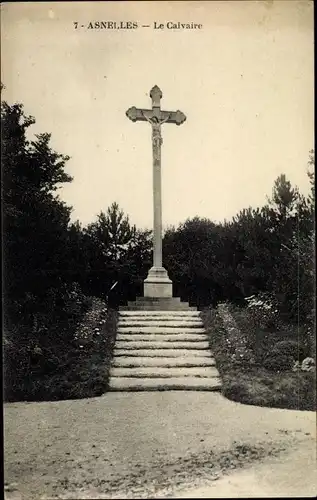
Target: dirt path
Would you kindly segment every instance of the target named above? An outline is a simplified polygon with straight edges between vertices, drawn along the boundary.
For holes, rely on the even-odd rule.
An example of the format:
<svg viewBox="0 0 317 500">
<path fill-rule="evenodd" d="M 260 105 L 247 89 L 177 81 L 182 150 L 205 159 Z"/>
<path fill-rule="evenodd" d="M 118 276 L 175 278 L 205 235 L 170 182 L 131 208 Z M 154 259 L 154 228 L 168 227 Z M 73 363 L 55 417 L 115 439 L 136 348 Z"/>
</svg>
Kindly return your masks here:
<svg viewBox="0 0 317 500">
<path fill-rule="evenodd" d="M 315 445 L 315 414 L 311 412 L 300 412 L 247 406 L 228 401 L 219 394 L 204 392 L 171 392 L 150 393 L 109 393 L 103 397 L 82 400 L 45 403 L 22 403 L 6 404 L 4 409 L 5 427 L 5 470 L 6 496 L 7 500 L 58 498 L 114 498 L 121 495 L 125 498 L 174 498 L 175 492 L 205 485 L 228 470 L 237 469 L 281 452 L 302 449 L 312 450 Z M 296 488 L 298 481 L 291 477 L 289 484 Z"/>
</svg>

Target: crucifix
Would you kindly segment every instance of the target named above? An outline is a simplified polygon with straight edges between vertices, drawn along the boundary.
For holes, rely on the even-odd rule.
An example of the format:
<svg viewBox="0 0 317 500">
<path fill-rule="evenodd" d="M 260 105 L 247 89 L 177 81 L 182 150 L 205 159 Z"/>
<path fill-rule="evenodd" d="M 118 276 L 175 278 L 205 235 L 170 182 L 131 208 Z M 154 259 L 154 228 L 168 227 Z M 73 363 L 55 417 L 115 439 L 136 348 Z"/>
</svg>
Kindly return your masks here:
<svg viewBox="0 0 317 500">
<path fill-rule="evenodd" d="M 127 117 L 134 122 L 139 121 L 145 121 L 149 122 L 152 128 L 153 173 L 153 266 L 149 271 L 147 279 L 144 282 L 144 296 L 151 297 L 172 297 L 172 283 L 168 276 L 167 272 L 162 265 L 162 213 L 161 190 L 161 148 L 162 142 L 161 129 L 161 125 L 165 123 L 172 123 L 180 126 L 186 120 L 186 116 L 180 111 L 162 111 L 160 105 L 160 101 L 162 97 L 162 93 L 159 87 L 155 85 L 150 92 L 150 96 L 152 100 L 152 109 L 142 109 L 134 107 L 129 108 L 126 113 Z"/>
</svg>

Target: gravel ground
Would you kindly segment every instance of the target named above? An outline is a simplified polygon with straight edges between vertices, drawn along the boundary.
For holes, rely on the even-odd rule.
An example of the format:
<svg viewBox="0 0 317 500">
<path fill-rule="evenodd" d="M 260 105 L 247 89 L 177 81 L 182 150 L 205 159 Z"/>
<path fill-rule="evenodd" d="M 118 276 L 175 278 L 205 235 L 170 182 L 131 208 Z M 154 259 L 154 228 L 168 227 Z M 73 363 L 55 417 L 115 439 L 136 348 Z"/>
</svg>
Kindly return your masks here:
<svg viewBox="0 0 317 500">
<path fill-rule="evenodd" d="M 176 498 L 273 498 L 316 497 L 317 491 L 316 462 L 316 448 L 315 443 L 306 444 L 306 446 L 300 446 L 294 451 L 269 459 L 265 459 L 263 462 L 230 474 L 223 477 L 217 481 L 209 481 L 204 486 L 179 492 Z"/>
<path fill-rule="evenodd" d="M 315 464 L 314 457 L 316 418 L 314 412 L 283 410 L 248 406 L 226 400 L 220 393 L 170 391 L 151 393 L 110 393 L 98 398 L 68 401 L 33 403 L 12 403 L 4 405 L 5 455 L 5 488 L 7 500 L 60 498 L 69 499 L 92 498 L 173 498 L 180 492 L 194 487 L 199 489 L 215 480 L 220 484 L 222 475 L 259 462 L 279 458 L 278 463 L 284 463 L 295 451 L 311 458 L 310 462 Z M 289 484 L 298 487 L 298 480 L 289 475 Z M 296 460 L 296 468 L 306 467 L 305 460 Z"/>
</svg>

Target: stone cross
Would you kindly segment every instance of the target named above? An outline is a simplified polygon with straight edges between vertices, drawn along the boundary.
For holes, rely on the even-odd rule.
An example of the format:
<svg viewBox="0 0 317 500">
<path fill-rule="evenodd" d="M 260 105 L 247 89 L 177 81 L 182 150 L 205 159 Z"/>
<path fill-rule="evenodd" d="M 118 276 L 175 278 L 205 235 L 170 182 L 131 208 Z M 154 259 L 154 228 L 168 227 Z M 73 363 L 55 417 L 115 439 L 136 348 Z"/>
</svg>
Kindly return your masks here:
<svg viewBox="0 0 317 500">
<path fill-rule="evenodd" d="M 126 113 L 127 117 L 134 122 L 139 121 L 146 121 L 150 123 L 152 128 L 153 171 L 153 207 L 154 215 L 153 220 L 154 224 L 153 231 L 153 267 L 150 269 L 148 277 L 145 281 L 144 292 L 144 296 L 163 297 L 172 296 L 172 284 L 168 277 L 166 270 L 162 266 L 162 214 L 161 191 L 161 147 L 162 143 L 161 126 L 164 123 L 172 123 L 180 126 L 186 120 L 186 116 L 180 111 L 162 111 L 160 105 L 160 101 L 162 97 L 162 92 L 156 84 L 150 91 L 150 96 L 152 100 L 152 109 L 142 109 L 134 107 L 129 108 Z"/>
</svg>

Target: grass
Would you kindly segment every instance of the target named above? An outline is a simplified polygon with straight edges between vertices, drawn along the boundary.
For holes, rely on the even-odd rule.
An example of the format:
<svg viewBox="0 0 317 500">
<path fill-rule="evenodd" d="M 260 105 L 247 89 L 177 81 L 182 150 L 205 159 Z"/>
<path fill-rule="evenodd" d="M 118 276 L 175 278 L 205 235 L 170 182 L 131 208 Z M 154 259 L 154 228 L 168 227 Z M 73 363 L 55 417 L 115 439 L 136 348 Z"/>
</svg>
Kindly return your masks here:
<svg viewBox="0 0 317 500">
<path fill-rule="evenodd" d="M 300 410 L 309 410 L 313 411 L 316 409 L 315 372 L 294 372 L 290 370 L 275 372 L 265 369 L 259 362 L 249 363 L 247 358 L 245 363 L 237 364 L 231 355 L 227 342 L 230 335 L 224 327 L 223 322 L 216 310 L 208 310 L 201 312 L 204 324 L 209 336 L 210 347 L 213 352 L 222 381 L 222 392 L 224 396 L 231 400 L 251 405 Z M 258 343 L 253 343 L 255 359 L 261 359 L 261 353 L 255 351 L 260 348 Z M 248 339 L 250 335 L 246 326 L 241 331 L 241 335 Z M 243 325 L 250 325 L 246 317 Z M 234 317 L 234 309 L 229 310 Z M 242 314 L 240 309 L 237 313 Z M 241 323 L 237 321 L 240 327 Z"/>
</svg>

